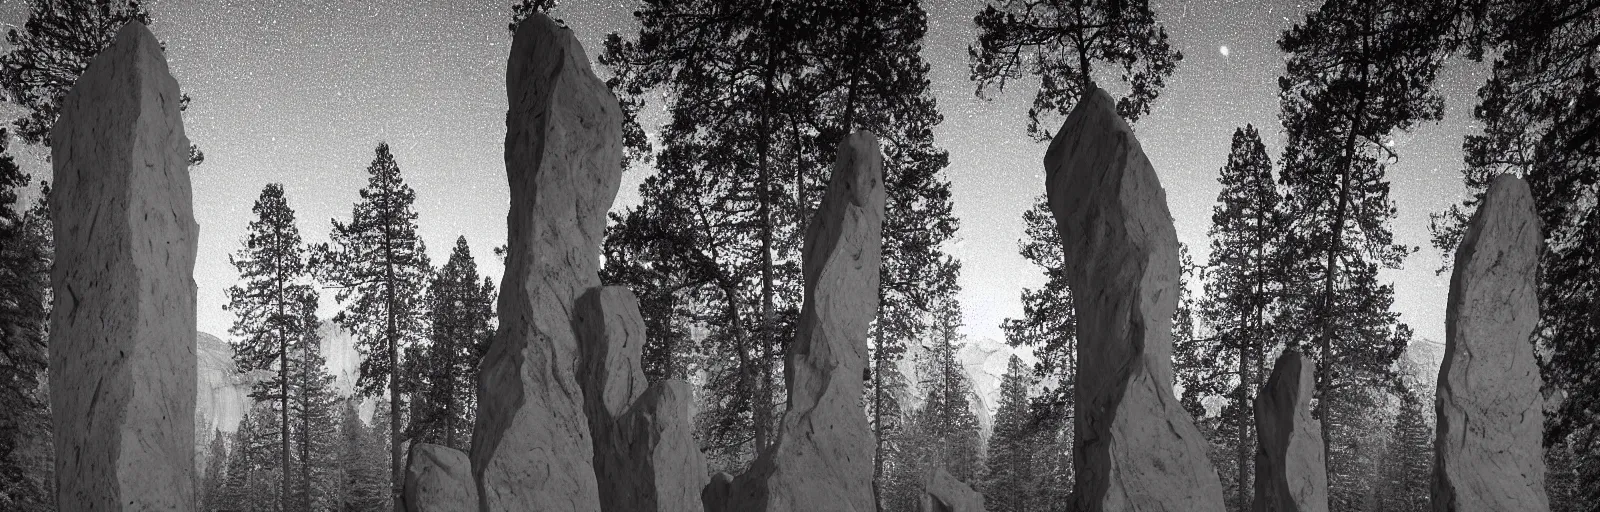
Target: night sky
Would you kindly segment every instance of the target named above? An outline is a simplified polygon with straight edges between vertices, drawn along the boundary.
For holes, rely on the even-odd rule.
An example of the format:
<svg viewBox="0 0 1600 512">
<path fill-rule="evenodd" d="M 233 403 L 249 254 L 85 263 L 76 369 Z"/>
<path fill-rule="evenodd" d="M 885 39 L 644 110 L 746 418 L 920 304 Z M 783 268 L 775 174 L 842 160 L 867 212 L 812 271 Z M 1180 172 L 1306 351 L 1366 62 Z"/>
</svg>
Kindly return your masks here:
<svg viewBox="0 0 1600 512">
<path fill-rule="evenodd" d="M 348 219 L 378 142 L 387 140 L 417 197 L 420 231 L 436 264 L 442 264 L 457 235 L 466 235 L 484 275 L 499 276 L 502 267 L 488 249 L 504 242 L 507 195 L 503 161 L 505 78 L 510 0 L 394 1 L 148 0 L 155 34 L 165 42 L 172 71 L 193 101 L 184 118 L 187 135 L 206 152 L 206 162 L 191 171 L 201 246 L 196 267 L 200 330 L 224 337 L 234 318 L 222 309 L 224 290 L 238 279 L 227 257 L 241 246 L 254 200 L 267 182 L 282 182 L 306 240 L 325 241 L 331 218 Z M 1251 123 L 1261 129 L 1275 164 L 1283 143 L 1276 83 L 1284 62 L 1274 40 L 1315 3 L 1242 0 L 1156 1 L 1155 10 L 1184 58 L 1150 114 L 1134 127 L 1165 188 L 1180 238 L 1202 262 L 1210 246 L 1205 236 L 1233 129 Z M 1041 158 L 1046 146 L 1027 139 L 1025 112 L 1038 81 L 1015 82 L 994 102 L 978 99 L 968 78 L 967 45 L 975 38 L 972 18 L 982 0 L 925 2 L 931 21 L 924 50 L 945 122 L 936 129 L 937 141 L 950 152 L 949 176 L 962 229 L 948 250 L 963 261 L 962 296 L 969 336 L 1000 339 L 999 321 L 1021 313 L 1020 290 L 1042 283 L 1042 274 L 1017 255 L 1023 212 L 1043 189 Z M 1466 194 L 1460 178 L 1462 135 L 1477 128 L 1469 115 L 1487 66 L 1457 58 L 1446 66 L 1437 85 L 1446 97 L 1446 120 L 1394 137 L 1401 160 L 1388 169 L 1400 215 L 1393 227 L 1398 242 L 1422 248 L 1399 270 L 1383 274 L 1396 288 L 1396 308 L 1421 337 L 1442 341 L 1448 276 L 1435 275 L 1442 258 L 1428 243 L 1428 215 L 1458 201 Z M 566 0 L 551 13 L 573 28 L 593 59 L 606 32 L 634 33 L 633 2 Z M 625 174 L 615 209 L 634 204 L 644 171 Z M 0 22 L 11 28 L 25 22 L 26 1 L 2 0 Z M 48 174 L 42 151 L 23 149 L 19 159 L 38 176 Z M 664 118 L 656 101 L 647 110 L 647 130 Z M 333 312 L 332 292 L 324 294 L 324 310 Z"/>
</svg>

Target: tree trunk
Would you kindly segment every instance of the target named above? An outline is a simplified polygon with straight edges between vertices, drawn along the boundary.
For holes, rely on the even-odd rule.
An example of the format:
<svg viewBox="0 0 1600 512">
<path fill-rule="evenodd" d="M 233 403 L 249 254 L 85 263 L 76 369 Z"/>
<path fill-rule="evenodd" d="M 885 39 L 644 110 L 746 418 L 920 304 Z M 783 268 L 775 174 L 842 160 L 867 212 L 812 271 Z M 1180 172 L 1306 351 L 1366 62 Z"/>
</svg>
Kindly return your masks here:
<svg viewBox="0 0 1600 512">
<path fill-rule="evenodd" d="M 1253 380 L 1250 375 L 1247 355 L 1249 351 L 1245 344 L 1249 336 L 1242 336 L 1239 340 L 1239 349 L 1238 370 L 1240 379 L 1236 413 L 1237 429 L 1237 467 L 1239 506 L 1240 512 L 1249 512 L 1251 489 L 1249 480 L 1250 446 L 1250 391 L 1252 390 Z"/>
<path fill-rule="evenodd" d="M 875 334 L 874 338 L 878 344 L 873 355 L 873 379 L 874 395 L 873 399 L 874 431 L 874 474 L 872 484 L 875 510 L 881 512 L 883 507 L 881 488 L 884 466 L 884 435 L 882 410 L 883 404 L 883 381 L 882 374 L 884 367 L 883 345 L 884 341 L 881 321 L 874 325 Z"/>
<path fill-rule="evenodd" d="M 758 142 L 758 191 L 756 195 L 758 204 L 761 228 L 760 233 L 762 257 L 762 308 L 760 329 L 761 349 L 760 373 L 761 379 L 754 411 L 756 447 L 758 452 L 767 446 L 769 435 L 772 378 L 771 374 L 774 314 L 774 279 L 772 249 L 773 229 L 771 207 L 771 171 L 769 167 L 769 157 L 771 126 L 771 106 L 775 69 L 773 44 L 769 42 L 764 65 L 761 111 L 761 133 Z"/>
</svg>

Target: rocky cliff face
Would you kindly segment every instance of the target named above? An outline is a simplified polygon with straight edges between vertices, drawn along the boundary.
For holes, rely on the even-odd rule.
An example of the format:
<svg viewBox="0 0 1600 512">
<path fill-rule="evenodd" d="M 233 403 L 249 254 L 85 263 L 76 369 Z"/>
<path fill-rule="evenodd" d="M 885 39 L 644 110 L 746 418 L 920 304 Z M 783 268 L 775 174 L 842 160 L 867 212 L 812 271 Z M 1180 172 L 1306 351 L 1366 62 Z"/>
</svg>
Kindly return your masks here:
<svg viewBox="0 0 1600 512">
<path fill-rule="evenodd" d="M 254 384 L 270 378 L 269 372 L 260 371 L 240 373 L 233 359 L 234 351 L 229 344 L 210 334 L 197 331 L 195 342 L 197 364 L 195 426 L 196 466 L 198 471 L 204 473 L 206 448 L 218 432 L 226 436 L 234 433 L 253 401 L 249 396 Z"/>
</svg>

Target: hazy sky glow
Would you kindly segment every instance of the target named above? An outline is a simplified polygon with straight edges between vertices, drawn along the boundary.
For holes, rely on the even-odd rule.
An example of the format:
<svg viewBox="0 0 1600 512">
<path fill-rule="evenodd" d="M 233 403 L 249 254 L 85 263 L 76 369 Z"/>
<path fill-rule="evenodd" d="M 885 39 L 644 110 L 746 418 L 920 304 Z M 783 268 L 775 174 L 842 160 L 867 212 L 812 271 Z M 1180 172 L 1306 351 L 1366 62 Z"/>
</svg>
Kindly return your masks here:
<svg viewBox="0 0 1600 512">
<path fill-rule="evenodd" d="M 225 288 L 238 278 L 227 257 L 240 247 L 256 196 L 267 182 L 282 182 L 307 241 L 325 241 L 331 218 L 348 219 L 377 142 L 387 140 L 418 199 L 421 233 L 440 264 L 457 235 L 467 236 L 484 274 L 498 276 L 502 269 L 488 249 L 504 241 L 507 194 L 503 163 L 505 97 L 504 80 L 510 0 L 352 1 L 155 0 L 147 2 L 177 80 L 194 99 L 185 117 L 186 134 L 206 151 L 206 163 L 192 171 L 196 216 L 202 229 L 197 267 L 200 330 L 224 337 L 234 318 L 222 309 Z M 1134 127 L 1165 188 L 1179 235 L 1201 262 L 1209 251 L 1205 234 L 1219 187 L 1216 181 L 1234 128 L 1250 122 L 1262 130 L 1275 164 L 1282 147 L 1276 81 L 1284 62 L 1274 43 L 1281 31 L 1302 18 L 1308 4 L 1252 0 L 1156 1 L 1154 5 L 1174 44 L 1186 54 L 1151 114 Z M 1025 112 L 1037 81 L 1016 82 L 992 102 L 974 97 L 965 50 L 974 37 L 972 19 L 982 1 L 927 1 L 931 24 L 924 50 L 945 121 L 935 132 L 939 143 L 950 152 L 949 177 L 962 230 L 949 250 L 964 262 L 962 299 L 969 335 L 1000 339 L 1000 320 L 1020 313 L 1020 289 L 1042 283 L 1042 275 L 1016 254 L 1022 227 L 1020 214 L 1043 189 L 1041 158 L 1045 148 L 1025 135 Z M 1435 275 L 1442 259 L 1428 244 L 1428 215 L 1460 200 L 1465 193 L 1460 177 L 1462 135 L 1476 128 L 1469 115 L 1486 66 L 1457 59 L 1439 77 L 1447 108 L 1445 121 L 1394 138 L 1402 159 L 1388 169 L 1400 215 L 1394 226 L 1397 241 L 1423 249 L 1408 259 L 1404 270 L 1384 273 L 1396 286 L 1396 308 L 1420 336 L 1442 341 L 1448 276 Z M 633 32 L 633 2 L 567 0 L 552 13 L 573 28 L 593 59 L 606 32 Z M 25 21 L 26 1 L 6 0 L 0 7 L 0 23 L 16 27 Z M 636 203 L 641 172 L 628 173 L 614 209 Z M 40 150 L 23 150 L 20 157 L 31 172 L 48 172 Z M 324 295 L 324 308 L 332 312 L 331 294 Z"/>
</svg>

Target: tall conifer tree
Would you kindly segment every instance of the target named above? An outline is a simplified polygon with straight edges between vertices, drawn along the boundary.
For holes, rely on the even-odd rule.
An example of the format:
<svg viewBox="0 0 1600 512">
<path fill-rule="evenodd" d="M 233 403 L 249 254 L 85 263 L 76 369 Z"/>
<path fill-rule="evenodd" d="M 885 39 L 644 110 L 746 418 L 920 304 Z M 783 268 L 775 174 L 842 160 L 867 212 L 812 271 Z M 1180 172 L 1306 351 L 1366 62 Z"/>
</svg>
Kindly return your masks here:
<svg viewBox="0 0 1600 512">
<path fill-rule="evenodd" d="M 941 246 L 955 234 L 948 184 L 939 174 L 947 162 L 946 154 L 933 143 L 932 128 L 940 122 L 920 53 L 927 17 L 915 1 L 882 2 L 780 2 L 747 0 L 740 2 L 648 2 L 637 14 L 642 26 L 637 39 L 609 38 L 602 61 L 617 74 L 611 85 L 624 99 L 624 111 L 636 112 L 647 92 L 666 90 L 671 121 L 663 130 L 664 148 L 654 155 L 658 173 L 640 186 L 644 204 L 617 217 L 606 243 L 608 280 L 636 287 L 648 324 L 663 327 L 652 335 L 645 354 L 659 353 L 651 345 L 682 346 L 687 324 L 709 328 L 702 347 L 710 399 L 700 419 L 710 449 L 734 467 L 767 443 L 783 381 L 776 375 L 801 302 L 798 264 L 805 223 L 823 194 L 837 143 L 850 131 L 867 128 L 879 135 L 885 157 L 886 211 L 880 323 L 873 327 L 873 372 L 881 374 L 906 341 L 920 333 L 932 298 L 950 289 L 927 281 L 947 262 Z M 625 124 L 625 137 L 635 149 L 645 140 L 632 122 Z M 884 399 L 876 391 L 868 396 L 869 407 L 883 411 Z M 681 369 L 678 358 L 646 357 Z M 882 379 L 871 377 L 874 390 Z"/>
<path fill-rule="evenodd" d="M 921 368 L 921 386 L 926 392 L 926 399 L 917 413 L 917 421 L 922 431 L 921 441 L 929 448 L 922 467 L 943 466 L 953 476 L 962 481 L 974 481 L 981 471 L 981 447 L 979 443 L 979 423 L 971 405 L 976 396 L 958 353 L 964 345 L 964 336 L 958 332 L 962 322 L 958 304 L 949 299 L 936 306 L 931 345 Z"/>
<path fill-rule="evenodd" d="M 231 343 L 234 350 L 234 359 L 241 371 L 266 370 L 273 372 L 273 377 L 257 384 L 251 395 L 255 400 L 271 401 L 281 416 L 274 425 L 279 442 L 279 460 L 275 466 L 281 470 L 280 482 L 292 482 L 290 414 L 295 374 L 294 350 L 309 333 L 315 333 L 316 324 L 305 324 L 301 309 L 303 300 L 315 300 L 306 263 L 306 250 L 281 185 L 273 183 L 265 186 L 253 209 L 258 219 L 249 224 L 244 247 L 229 260 L 238 271 L 243 282 L 226 289 L 229 302 L 223 307 L 237 317 L 229 332 L 238 338 Z M 291 508 L 291 486 L 284 485 L 278 500 L 280 508 Z"/>
<path fill-rule="evenodd" d="M 415 368 L 407 378 L 417 379 L 412 408 L 410 437 L 416 442 L 425 442 L 465 449 L 470 438 L 476 404 L 477 367 L 493 335 L 495 289 L 489 279 L 479 277 L 476 264 L 465 237 L 459 237 L 447 263 L 431 277 L 427 294 L 428 344 L 410 347 L 415 354 L 406 361 Z"/>
<path fill-rule="evenodd" d="M 1210 362 L 1209 386 L 1194 386 L 1196 391 L 1220 394 L 1230 385 L 1228 411 L 1234 437 L 1230 444 L 1235 453 L 1234 502 L 1240 507 L 1249 507 L 1254 461 L 1254 395 L 1264 381 L 1265 357 L 1273 351 L 1277 342 L 1271 331 L 1271 313 L 1282 277 L 1276 260 L 1280 244 L 1282 216 L 1278 210 L 1280 201 L 1270 159 L 1256 129 L 1249 125 L 1234 132 L 1229 157 L 1218 178 L 1223 188 L 1214 207 L 1209 235 L 1211 244 L 1204 298 L 1198 307 L 1213 336 L 1201 348 L 1201 358 Z M 1221 363 L 1232 361 L 1231 368 Z"/>
<path fill-rule="evenodd" d="M 295 478 L 290 486 L 295 508 L 301 510 L 323 510 L 332 508 L 337 446 L 337 410 L 338 398 L 332 388 L 333 378 L 326 370 L 321 348 L 322 339 L 317 329 L 311 328 L 305 331 L 295 343 L 293 348 L 291 382 L 295 397 L 291 403 L 291 428 L 294 433 L 296 452 Z M 315 292 L 302 297 L 297 309 L 303 326 L 320 326 L 317 314 L 318 301 Z"/>
<path fill-rule="evenodd" d="M 335 297 L 342 306 L 333 321 L 356 336 L 356 349 L 362 354 L 357 385 L 362 396 L 380 397 L 387 387 L 389 421 L 380 430 L 389 438 L 391 501 L 397 510 L 400 506 L 402 463 L 401 415 L 405 408 L 401 391 L 400 355 L 424 330 L 423 300 L 426 281 L 431 269 L 424 244 L 417 234 L 417 214 L 413 208 L 415 193 L 401 178 L 401 171 L 386 143 L 380 143 L 368 168 L 369 184 L 360 191 L 361 201 L 354 206 L 350 223 L 332 220 L 331 243 L 315 246 L 315 268 L 319 278 L 338 289 Z"/>
<path fill-rule="evenodd" d="M 1339 501 L 1354 490 L 1345 483 L 1357 476 L 1343 473 L 1357 467 L 1355 451 L 1335 448 L 1353 446 L 1364 431 L 1356 424 L 1340 424 L 1340 417 L 1358 424 L 1369 417 L 1370 394 L 1393 385 L 1395 362 L 1411 335 L 1392 310 L 1393 287 L 1376 279 L 1381 268 L 1397 269 L 1413 248 L 1395 243 L 1389 224 L 1397 213 L 1389 194 L 1387 165 L 1399 159 L 1389 136 L 1442 116 L 1442 100 L 1430 89 L 1447 51 L 1452 10 L 1436 0 L 1381 2 L 1329 0 L 1283 34 L 1278 46 L 1288 54 L 1286 74 L 1280 78 L 1281 118 L 1288 137 L 1280 178 L 1285 190 L 1284 208 L 1290 220 L 1284 238 L 1286 302 L 1278 325 L 1286 343 L 1294 343 L 1317 361 L 1317 413 L 1324 432 L 1332 500 Z M 1329 410 L 1337 402 L 1343 410 Z"/>
</svg>

